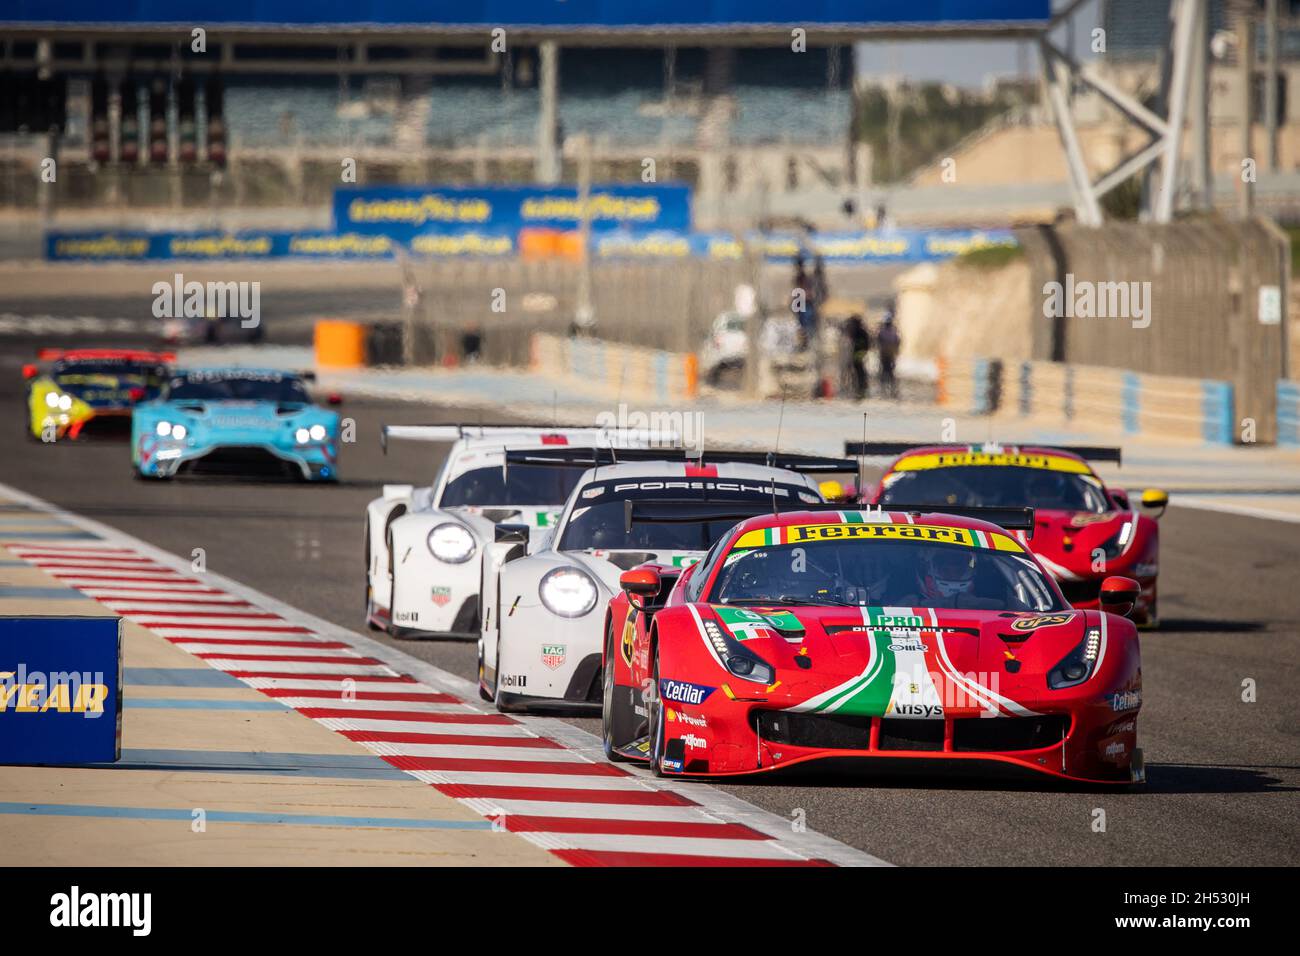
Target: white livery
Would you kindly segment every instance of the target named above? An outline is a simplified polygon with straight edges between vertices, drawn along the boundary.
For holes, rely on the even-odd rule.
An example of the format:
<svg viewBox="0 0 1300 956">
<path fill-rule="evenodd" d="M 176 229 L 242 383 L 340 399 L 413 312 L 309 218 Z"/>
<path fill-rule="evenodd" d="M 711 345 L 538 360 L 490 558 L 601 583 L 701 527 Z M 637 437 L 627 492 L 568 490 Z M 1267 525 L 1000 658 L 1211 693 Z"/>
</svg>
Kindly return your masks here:
<svg viewBox="0 0 1300 956">
<path fill-rule="evenodd" d="M 549 530 L 583 469 L 579 467 L 506 466 L 506 449 L 536 449 L 559 446 L 644 447 L 651 443 L 676 441 L 676 437 L 646 431 L 513 425 L 392 425 L 383 427 L 383 443 L 396 439 L 452 443 L 441 469 L 431 486 L 385 485 L 382 496 L 367 504 L 365 539 L 367 625 L 399 637 L 478 637 L 479 629 L 480 560 L 485 547 L 495 540 L 497 525 L 507 526 L 526 552 Z"/>
<path fill-rule="evenodd" d="M 766 465 L 728 462 L 706 465 L 666 460 L 616 464 L 593 468 L 582 475 L 554 526 L 545 532 L 541 544 L 527 552 L 509 540 L 487 546 L 483 556 L 482 624 L 479 651 L 480 694 L 502 710 L 555 709 L 582 711 L 600 709 L 601 649 L 606 608 L 623 572 L 646 562 L 683 566 L 694 563 L 736 520 L 707 520 L 633 524 L 631 503 L 659 503 L 670 512 L 676 506 L 684 513 L 700 505 L 733 505 L 760 513 L 777 505 L 781 510 L 823 501 L 817 483 L 806 474 Z"/>
</svg>

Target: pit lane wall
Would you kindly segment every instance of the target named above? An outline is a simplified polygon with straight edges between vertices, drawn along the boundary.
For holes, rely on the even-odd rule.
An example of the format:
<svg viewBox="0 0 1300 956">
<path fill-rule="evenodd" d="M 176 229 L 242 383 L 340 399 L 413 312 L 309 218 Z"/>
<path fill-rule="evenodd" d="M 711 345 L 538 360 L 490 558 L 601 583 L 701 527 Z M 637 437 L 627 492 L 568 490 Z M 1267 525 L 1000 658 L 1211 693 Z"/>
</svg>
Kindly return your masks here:
<svg viewBox="0 0 1300 956">
<path fill-rule="evenodd" d="M 680 353 L 589 338 L 575 338 L 545 333 L 535 333 L 531 339 L 530 369 L 565 379 L 582 388 L 611 389 L 623 398 L 665 404 L 694 399 L 698 391 L 698 358 L 692 353 Z"/>
<path fill-rule="evenodd" d="M 1231 383 L 1219 380 L 1145 374 L 1122 369 L 1061 363 L 978 358 L 965 360 L 939 359 L 938 404 L 966 413 L 1033 421 L 1040 425 L 1087 430 L 1099 429 L 1137 436 L 1201 441 L 1221 446 L 1236 441 L 1234 389 Z"/>
</svg>

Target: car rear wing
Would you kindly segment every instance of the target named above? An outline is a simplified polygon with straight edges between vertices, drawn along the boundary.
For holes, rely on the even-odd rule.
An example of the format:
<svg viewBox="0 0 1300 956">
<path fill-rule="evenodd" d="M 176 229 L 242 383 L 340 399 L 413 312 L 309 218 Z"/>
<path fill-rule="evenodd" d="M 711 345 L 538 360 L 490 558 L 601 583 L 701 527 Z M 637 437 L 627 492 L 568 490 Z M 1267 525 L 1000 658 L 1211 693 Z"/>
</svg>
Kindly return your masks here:
<svg viewBox="0 0 1300 956">
<path fill-rule="evenodd" d="M 1091 462 L 1112 462 L 1118 465 L 1122 464 L 1122 448 L 1107 446 L 1061 445 L 1042 443 L 1000 443 L 996 445 L 940 444 L 925 441 L 903 442 L 880 442 L 846 441 L 844 445 L 845 455 L 857 457 L 896 457 L 917 449 L 937 447 L 956 451 L 974 448 L 1008 448 L 1037 447 L 1070 453 Z"/>
<path fill-rule="evenodd" d="M 785 509 L 775 509 L 769 501 L 703 501 L 696 498 L 675 500 L 625 501 L 625 527 L 629 532 L 635 523 L 684 523 L 704 521 L 726 521 L 739 522 L 755 516 L 777 513 L 879 511 L 914 515 L 927 514 L 941 514 L 989 522 L 1008 531 L 1024 531 L 1027 537 L 1032 537 L 1035 523 L 1034 508 L 900 504 L 881 507 L 855 508 L 833 503 L 792 503 Z"/>
<path fill-rule="evenodd" d="M 877 506 L 875 510 L 916 515 L 931 513 L 948 515 L 989 522 L 1009 531 L 1021 531 L 1031 538 L 1035 525 L 1035 513 L 1032 507 L 965 506 L 955 505 L 899 504 L 890 503 L 882 506 Z"/>
<path fill-rule="evenodd" d="M 752 517 L 773 513 L 771 505 L 768 501 L 704 501 L 698 498 L 684 499 L 656 499 L 652 501 L 636 501 L 625 498 L 624 505 L 625 533 L 630 533 L 634 525 L 641 524 L 715 522 L 724 521 L 734 524 Z"/>
<path fill-rule="evenodd" d="M 51 362 L 66 358 L 94 360 L 95 359 L 119 359 L 146 362 L 156 362 L 169 365 L 175 364 L 177 356 L 174 352 L 155 351 L 146 349 L 95 349 L 75 348 L 69 349 L 57 348 L 38 348 L 37 361 Z"/>
<path fill-rule="evenodd" d="M 587 467 L 599 467 L 631 462 L 658 461 L 701 466 L 734 463 L 759 465 L 804 474 L 831 474 L 850 473 L 856 470 L 858 463 L 854 459 L 743 450 L 707 450 L 703 452 L 682 448 L 590 448 L 557 447 L 537 449 L 508 449 L 505 456 L 507 464 L 554 465 L 581 465 Z"/>
<path fill-rule="evenodd" d="M 588 427 L 570 427 L 521 423 L 463 424 L 432 424 L 388 425 L 382 426 L 380 438 L 381 447 L 386 451 L 389 440 L 405 440 L 449 443 L 465 438 L 480 438 L 511 435 L 529 438 L 561 447 L 572 445 L 602 445 L 613 446 L 625 444 L 640 446 L 656 444 L 676 447 L 680 439 L 677 433 L 648 429 Z"/>
</svg>

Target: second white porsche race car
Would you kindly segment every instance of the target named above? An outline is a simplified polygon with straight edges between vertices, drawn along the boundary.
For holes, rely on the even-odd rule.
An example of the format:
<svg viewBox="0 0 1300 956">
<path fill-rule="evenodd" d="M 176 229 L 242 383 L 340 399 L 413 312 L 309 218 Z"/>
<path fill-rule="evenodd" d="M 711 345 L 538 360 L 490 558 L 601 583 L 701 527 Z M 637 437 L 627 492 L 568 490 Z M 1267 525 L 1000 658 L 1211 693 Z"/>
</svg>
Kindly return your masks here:
<svg viewBox="0 0 1300 956">
<path fill-rule="evenodd" d="M 580 445 L 595 447 L 645 447 L 648 443 L 673 442 L 677 436 L 632 430 L 538 427 L 523 425 L 392 425 L 383 427 L 383 444 L 396 439 L 451 443 L 442 468 L 430 486 L 386 485 L 381 496 L 367 505 L 365 540 L 367 625 L 402 638 L 441 637 L 477 638 L 479 631 L 480 556 L 485 545 L 494 541 L 496 526 L 507 522 L 526 552 L 552 524 L 585 468 L 506 465 L 505 449 L 540 449 Z"/>
<path fill-rule="evenodd" d="M 850 472 L 857 466 L 853 460 L 735 452 L 709 453 L 703 461 L 683 460 L 682 453 L 643 451 L 613 457 L 587 450 L 550 449 L 507 452 L 510 468 L 527 465 L 567 468 L 582 462 L 596 466 L 582 474 L 557 521 L 536 548 L 526 549 L 522 538 L 501 527 L 497 542 L 484 549 L 479 673 L 480 695 L 503 711 L 556 709 L 568 711 L 599 710 L 601 699 L 601 649 L 605 611 L 622 572 L 649 561 L 680 567 L 696 562 L 738 520 L 713 517 L 717 512 L 749 507 L 755 514 L 823 502 L 817 482 L 809 475 Z M 671 519 L 638 524 L 636 507 L 653 506 Z"/>
</svg>

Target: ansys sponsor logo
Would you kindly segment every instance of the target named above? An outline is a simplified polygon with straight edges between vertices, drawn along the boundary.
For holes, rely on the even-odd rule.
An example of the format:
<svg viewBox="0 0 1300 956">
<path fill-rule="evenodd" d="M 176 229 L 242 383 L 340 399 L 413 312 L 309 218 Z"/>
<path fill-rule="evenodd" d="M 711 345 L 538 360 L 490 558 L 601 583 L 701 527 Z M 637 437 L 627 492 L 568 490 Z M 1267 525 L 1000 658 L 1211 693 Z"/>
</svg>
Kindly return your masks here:
<svg viewBox="0 0 1300 956">
<path fill-rule="evenodd" d="M 685 704 L 694 705 L 700 704 L 710 696 L 716 688 L 698 685 L 687 682 L 662 679 L 660 683 L 660 694 L 663 699 Z"/>
</svg>

